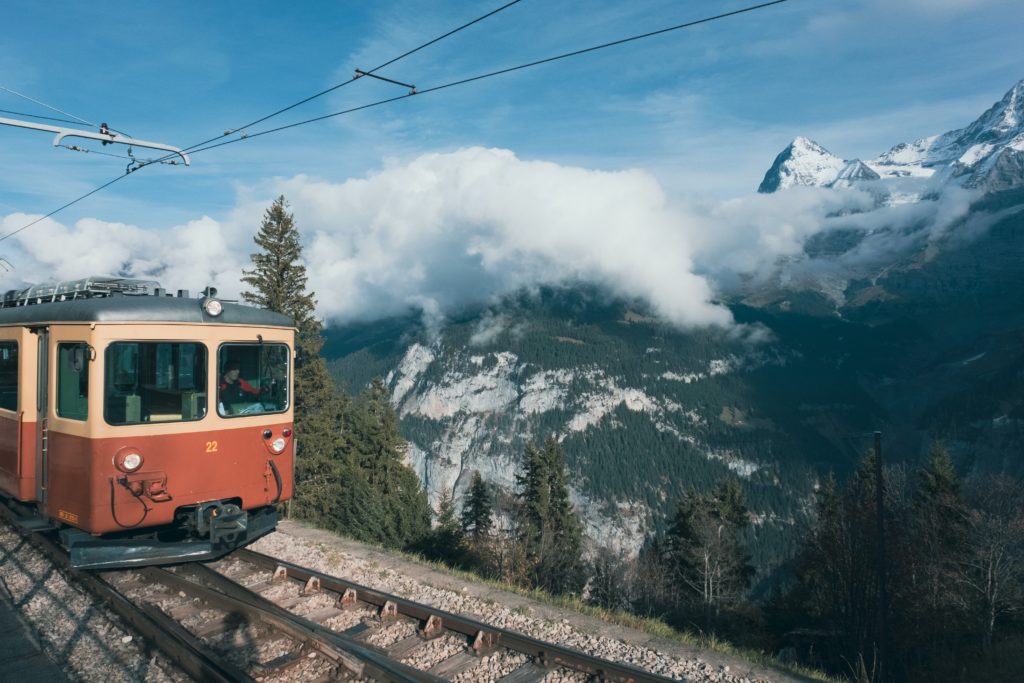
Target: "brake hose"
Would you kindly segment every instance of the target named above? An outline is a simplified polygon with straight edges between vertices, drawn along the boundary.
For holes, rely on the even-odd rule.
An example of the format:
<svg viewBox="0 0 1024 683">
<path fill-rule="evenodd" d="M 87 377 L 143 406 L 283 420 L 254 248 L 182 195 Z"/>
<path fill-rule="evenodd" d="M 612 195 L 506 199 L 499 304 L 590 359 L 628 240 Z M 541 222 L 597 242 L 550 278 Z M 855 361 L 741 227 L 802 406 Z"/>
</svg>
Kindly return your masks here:
<svg viewBox="0 0 1024 683">
<path fill-rule="evenodd" d="M 142 504 L 144 511 L 141 519 L 137 522 L 131 525 L 124 525 L 118 519 L 116 513 L 114 487 L 114 478 L 109 478 L 110 490 L 110 495 L 112 518 L 119 527 L 126 529 L 134 528 L 142 524 L 148 516 L 150 509 L 142 499 L 141 494 L 136 495 L 127 484 L 127 479 L 123 478 L 117 479 L 118 483 L 126 489 L 135 498 Z"/>
</svg>

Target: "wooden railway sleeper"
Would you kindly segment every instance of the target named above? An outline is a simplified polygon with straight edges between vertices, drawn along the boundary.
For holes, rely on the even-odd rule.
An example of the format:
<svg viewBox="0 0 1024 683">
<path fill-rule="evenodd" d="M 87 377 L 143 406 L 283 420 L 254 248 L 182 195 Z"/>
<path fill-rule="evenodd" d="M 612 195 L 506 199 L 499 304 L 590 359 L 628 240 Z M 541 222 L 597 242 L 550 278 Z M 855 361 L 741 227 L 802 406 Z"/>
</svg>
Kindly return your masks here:
<svg viewBox="0 0 1024 683">
<path fill-rule="evenodd" d="M 160 568 L 150 567 L 143 570 L 153 582 L 165 585 L 215 605 L 220 609 L 237 613 L 253 621 L 261 621 L 289 636 L 304 646 L 315 649 L 327 659 L 345 668 L 357 677 L 363 675 L 364 665 L 358 658 L 343 651 L 334 649 L 317 642 L 316 635 L 309 630 L 298 625 L 292 620 L 248 602 L 201 584 L 190 581 L 182 576 Z M 275 604 L 266 602 L 279 610 Z"/>
<path fill-rule="evenodd" d="M 185 570 L 195 576 L 207 586 L 202 586 L 178 577 L 183 583 L 204 590 L 211 590 L 214 594 L 238 605 L 238 609 L 249 612 L 255 617 L 273 622 L 283 630 L 295 632 L 297 639 L 310 642 L 310 646 L 339 657 L 340 662 L 348 662 L 343 665 L 357 677 L 365 675 L 381 680 L 403 683 L 444 683 L 442 678 L 389 659 L 378 650 L 321 625 L 287 611 L 262 596 L 252 592 L 206 566 L 197 564 L 188 566 Z"/>
<path fill-rule="evenodd" d="M 160 610 L 142 608 L 135 605 L 114 588 L 99 574 L 73 571 L 70 566 L 70 559 L 65 549 L 50 538 L 23 530 L 15 525 L 16 515 L 5 506 L 0 506 L 0 514 L 12 525 L 14 530 L 27 540 L 63 571 L 69 572 L 72 580 L 104 603 L 121 619 L 140 634 L 145 641 L 162 652 L 193 679 L 213 683 L 254 683 L 252 678 L 227 662 L 181 628 L 170 625 L 172 620 Z"/>
<path fill-rule="evenodd" d="M 388 602 L 396 602 L 399 613 L 422 622 L 435 614 L 444 621 L 445 630 L 464 634 L 469 639 L 474 653 L 481 654 L 498 645 L 531 657 L 544 653 L 549 666 L 561 666 L 589 675 L 603 675 L 607 681 L 619 683 L 668 683 L 674 679 L 645 671 L 629 664 L 601 659 L 569 647 L 543 641 L 513 630 L 495 628 L 477 620 L 397 597 L 348 581 L 312 570 L 247 549 L 240 549 L 233 552 L 235 558 L 272 570 L 276 567 L 283 567 L 289 576 L 301 581 L 313 576 L 319 577 L 323 589 L 346 594 L 350 591 L 357 594 L 360 601 L 380 606 Z"/>
</svg>

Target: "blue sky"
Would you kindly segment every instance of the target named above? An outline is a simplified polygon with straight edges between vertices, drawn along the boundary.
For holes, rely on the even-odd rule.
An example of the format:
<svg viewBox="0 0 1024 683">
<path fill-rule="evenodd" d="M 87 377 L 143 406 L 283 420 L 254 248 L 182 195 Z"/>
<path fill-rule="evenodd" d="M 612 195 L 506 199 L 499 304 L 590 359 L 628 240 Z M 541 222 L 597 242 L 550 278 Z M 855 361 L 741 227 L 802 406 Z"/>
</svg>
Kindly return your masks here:
<svg viewBox="0 0 1024 683">
<path fill-rule="evenodd" d="M 74 231 L 85 221 L 133 226 L 143 231 L 171 230 L 207 218 L 219 226 L 238 224 L 225 238 L 229 249 L 255 211 L 285 187 L 293 190 L 297 218 L 302 219 L 303 192 L 318 186 L 339 186 L 408 166 L 425 154 L 450 154 L 477 147 L 507 150 L 519 161 L 610 174 L 646 173 L 668 201 L 715 202 L 751 194 L 776 155 L 795 135 L 809 136 L 843 158 L 870 158 L 896 144 L 968 124 L 1024 76 L 1024 51 L 1019 47 L 1024 5 L 1014 0 L 791 0 L 781 5 L 513 74 L 414 98 L 195 155 L 192 168 L 150 166 L 54 217 L 58 227 Z M 17 3 L 4 8 L 5 39 L 0 44 L 0 84 L 95 123 L 105 122 L 136 137 L 184 147 L 219 134 L 344 80 L 357 68 L 368 69 L 502 4 L 495 2 L 181 2 Z M 744 0 L 524 1 L 379 73 L 424 89 L 458 79 L 748 6 Z M 0 126 L 0 215 L 6 232 L 122 174 L 127 161 L 52 148 L 49 134 Z M 363 79 L 255 128 L 251 132 L 399 95 L 400 87 Z M 43 115 L 59 115 L 0 90 L 0 109 Z M 10 240 L 6 257 L 24 272 L 40 265 Z M 326 231 L 330 216 L 309 209 L 312 229 Z M 31 231 L 54 229 L 46 222 Z"/>
</svg>

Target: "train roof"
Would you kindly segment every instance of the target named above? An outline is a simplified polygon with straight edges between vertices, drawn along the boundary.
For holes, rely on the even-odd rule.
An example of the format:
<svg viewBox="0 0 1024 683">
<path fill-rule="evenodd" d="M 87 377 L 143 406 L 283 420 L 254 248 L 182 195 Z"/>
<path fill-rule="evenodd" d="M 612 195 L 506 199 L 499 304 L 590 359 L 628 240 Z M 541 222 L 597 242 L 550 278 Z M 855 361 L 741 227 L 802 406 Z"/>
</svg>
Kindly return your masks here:
<svg viewBox="0 0 1024 683">
<path fill-rule="evenodd" d="M 209 315 L 202 305 L 203 299 L 162 295 L 135 295 L 115 294 L 107 296 L 47 302 L 30 305 L 22 305 L 0 308 L 0 326 L 52 323 L 101 323 L 130 322 L 201 323 L 225 325 L 248 325 L 272 327 L 294 327 L 292 318 L 267 310 L 230 302 L 222 302 L 223 312 L 217 316 Z"/>
</svg>

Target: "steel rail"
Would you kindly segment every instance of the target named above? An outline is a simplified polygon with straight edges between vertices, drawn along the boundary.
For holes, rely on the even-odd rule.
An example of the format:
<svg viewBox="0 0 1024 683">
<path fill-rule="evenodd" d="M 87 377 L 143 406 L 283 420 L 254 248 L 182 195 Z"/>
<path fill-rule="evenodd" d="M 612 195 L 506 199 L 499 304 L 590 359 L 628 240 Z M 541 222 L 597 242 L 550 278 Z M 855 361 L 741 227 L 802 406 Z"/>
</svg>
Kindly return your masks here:
<svg viewBox="0 0 1024 683">
<path fill-rule="evenodd" d="M 428 629 L 431 625 L 464 634 L 473 640 L 475 650 L 484 651 L 499 645 L 534 658 L 537 663 L 545 667 L 562 666 L 586 673 L 599 680 L 617 683 L 667 683 L 678 680 L 648 672 L 628 664 L 606 660 L 575 649 L 540 640 L 513 630 L 499 628 L 465 616 L 451 613 L 312 570 L 247 549 L 238 549 L 230 556 L 273 571 L 283 568 L 289 577 L 305 582 L 315 579 L 321 588 L 333 591 L 347 598 L 375 605 L 383 609 L 394 609 L 397 613 L 419 621 Z"/>
<path fill-rule="evenodd" d="M 288 611 L 262 596 L 201 564 L 192 564 L 180 569 L 181 573 L 193 575 L 201 584 L 164 569 L 151 567 L 144 570 L 154 580 L 218 605 L 222 608 L 255 620 L 260 620 L 315 649 L 331 661 L 344 667 L 357 677 L 366 675 L 378 680 L 399 683 L 445 683 L 444 679 L 393 660 L 383 653 L 358 641 Z"/>
<path fill-rule="evenodd" d="M 219 656 L 157 609 L 140 608 L 132 603 L 98 575 L 74 569 L 70 565 L 70 559 L 65 549 L 50 538 L 20 527 L 14 514 L 6 505 L 0 504 L 0 511 L 11 527 L 66 574 L 71 580 L 108 606 L 118 617 L 133 628 L 149 645 L 155 647 L 192 678 L 203 683 L 255 683 L 253 678 Z"/>
</svg>

